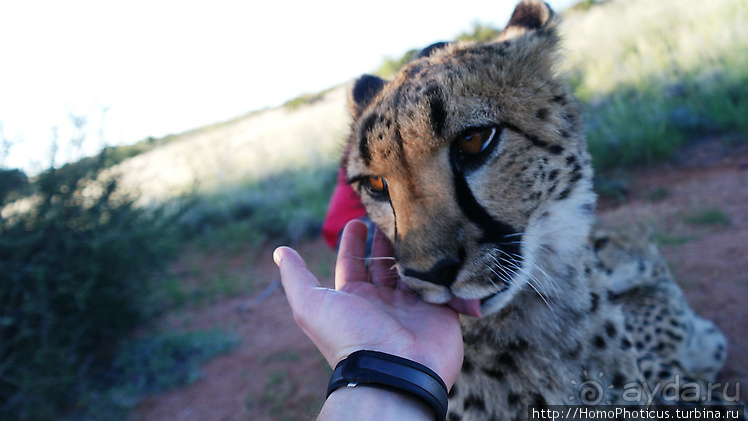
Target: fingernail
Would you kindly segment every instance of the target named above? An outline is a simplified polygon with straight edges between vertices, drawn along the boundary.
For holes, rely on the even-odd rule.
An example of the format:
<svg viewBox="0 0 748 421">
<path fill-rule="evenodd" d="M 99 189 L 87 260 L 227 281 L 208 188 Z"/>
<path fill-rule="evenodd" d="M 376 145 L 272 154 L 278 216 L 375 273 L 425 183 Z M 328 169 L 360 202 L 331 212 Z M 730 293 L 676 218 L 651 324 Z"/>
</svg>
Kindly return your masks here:
<svg viewBox="0 0 748 421">
<path fill-rule="evenodd" d="M 280 247 L 278 248 L 276 248 L 273 253 L 273 259 L 276 264 L 276 265 L 280 266 L 281 258 L 281 256 Z"/>
</svg>

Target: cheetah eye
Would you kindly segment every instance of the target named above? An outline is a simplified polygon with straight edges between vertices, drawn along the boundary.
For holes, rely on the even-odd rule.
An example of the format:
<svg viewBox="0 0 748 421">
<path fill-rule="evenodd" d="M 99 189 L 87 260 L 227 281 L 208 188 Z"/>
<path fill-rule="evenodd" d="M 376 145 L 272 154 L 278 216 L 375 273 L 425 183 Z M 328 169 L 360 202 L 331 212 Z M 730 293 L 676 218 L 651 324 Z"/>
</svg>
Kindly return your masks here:
<svg viewBox="0 0 748 421">
<path fill-rule="evenodd" d="M 376 198 L 383 197 L 387 194 L 387 184 L 385 179 L 381 177 L 375 176 L 370 176 L 361 178 L 361 183 L 362 187 L 366 189 L 372 196 Z"/>
<path fill-rule="evenodd" d="M 594 244 L 594 248 L 596 251 L 601 249 L 605 247 L 609 242 L 609 239 L 606 237 L 603 237 L 595 239 Z"/>
<path fill-rule="evenodd" d="M 457 140 L 457 147 L 460 152 L 465 155 L 476 155 L 483 151 L 490 145 L 494 138 L 496 133 L 496 128 L 490 127 L 492 128 L 485 128 L 469 131 L 459 138 Z"/>
</svg>

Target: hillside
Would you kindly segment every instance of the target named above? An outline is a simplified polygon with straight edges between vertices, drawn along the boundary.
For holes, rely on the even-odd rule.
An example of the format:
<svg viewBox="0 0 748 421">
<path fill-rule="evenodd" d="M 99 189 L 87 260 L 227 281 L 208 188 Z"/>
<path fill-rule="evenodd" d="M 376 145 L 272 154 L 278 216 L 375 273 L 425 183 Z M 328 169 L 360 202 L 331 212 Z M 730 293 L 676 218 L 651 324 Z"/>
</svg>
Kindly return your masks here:
<svg viewBox="0 0 748 421">
<path fill-rule="evenodd" d="M 209 193 L 225 187 L 262 179 L 267 175 L 305 167 L 328 166 L 336 162 L 346 135 L 348 120 L 345 104 L 345 88 L 340 87 L 326 93 L 320 100 L 296 109 L 283 107 L 262 112 L 174 136 L 167 144 L 124 161 L 112 169 L 123 174 L 125 185 L 138 189 L 145 199 L 165 200 L 189 191 L 195 187 L 199 193 Z"/>
</svg>

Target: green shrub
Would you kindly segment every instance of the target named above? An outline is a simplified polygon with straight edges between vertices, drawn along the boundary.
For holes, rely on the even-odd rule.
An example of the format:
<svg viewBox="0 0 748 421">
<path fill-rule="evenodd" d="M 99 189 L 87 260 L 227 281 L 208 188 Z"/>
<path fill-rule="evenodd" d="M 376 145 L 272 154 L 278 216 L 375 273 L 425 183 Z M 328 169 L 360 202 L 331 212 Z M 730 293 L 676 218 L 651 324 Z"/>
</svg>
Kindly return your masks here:
<svg viewBox="0 0 748 421">
<path fill-rule="evenodd" d="M 408 51 L 399 58 L 392 58 L 390 57 L 385 59 L 380 67 L 373 73 L 376 75 L 383 78 L 388 79 L 392 78 L 403 66 L 415 58 L 421 50 L 415 49 Z"/>
<path fill-rule="evenodd" d="M 157 213 L 150 213 L 133 207 L 133 198 L 118 196 L 116 178 L 97 182 L 97 172 L 85 166 L 66 166 L 61 169 L 44 172 L 35 182 L 36 194 L 28 199 L 33 204 L 28 212 L 0 220 L 0 384 L 0 413 L 4 419 L 33 420 L 53 419 L 61 410 L 76 406 L 84 380 L 109 367 L 120 342 L 137 326 L 146 321 L 153 310 L 146 306 L 149 280 L 164 265 L 175 246 L 168 222 Z"/>
<path fill-rule="evenodd" d="M 13 201 L 29 193 L 29 183 L 28 178 L 24 172 L 18 169 L 0 169 L 0 205 Z"/>
<path fill-rule="evenodd" d="M 460 34 L 457 38 L 458 41 L 471 41 L 486 42 L 490 41 L 494 39 L 501 33 L 501 29 L 495 28 L 495 27 L 477 22 L 474 22 L 471 31 Z"/>
</svg>

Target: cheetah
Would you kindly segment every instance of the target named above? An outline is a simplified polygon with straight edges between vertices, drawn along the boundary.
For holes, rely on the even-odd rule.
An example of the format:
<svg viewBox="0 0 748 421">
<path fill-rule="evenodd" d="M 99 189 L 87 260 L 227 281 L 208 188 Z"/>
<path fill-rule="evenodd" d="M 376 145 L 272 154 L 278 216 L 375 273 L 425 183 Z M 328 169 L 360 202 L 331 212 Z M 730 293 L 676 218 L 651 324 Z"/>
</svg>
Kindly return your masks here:
<svg viewBox="0 0 748 421">
<path fill-rule="evenodd" d="M 591 241 L 596 199 L 592 186 L 593 171 L 582 128 L 580 109 L 559 69 L 558 16 L 542 1 L 526 0 L 518 4 L 505 30 L 492 42 L 439 43 L 427 48 L 389 81 L 365 74 L 354 82 L 348 99 L 353 121 L 343 165 L 348 183 L 358 192 L 370 218 L 394 245 L 397 269 L 405 286 L 429 303 L 448 304 L 460 311 L 465 351 L 461 372 L 449 395 L 448 420 L 527 419 L 529 406 L 592 404 L 651 404 L 652 396 L 626 394 L 627 386 L 647 383 L 642 366 L 658 367 L 657 374 L 678 364 L 692 376 L 708 382 L 721 364 L 700 365 L 699 343 L 708 342 L 707 352 L 724 354 L 724 337 L 706 332 L 716 328 L 688 310 L 674 283 L 658 280 L 665 275 L 656 256 L 643 256 L 654 267 L 649 280 L 628 279 L 600 242 Z M 650 306 L 671 312 L 667 318 L 680 324 L 671 330 L 631 331 L 631 327 L 657 315 L 640 312 Z M 682 338 L 668 342 L 672 347 L 656 349 L 668 332 Z M 602 386 L 590 393 L 579 387 L 593 383 Z M 652 336 L 639 347 L 640 334 Z M 658 294 L 669 295 L 665 302 L 657 301 Z M 693 323 L 685 323 L 682 318 L 691 316 Z"/>
<path fill-rule="evenodd" d="M 697 315 L 689 306 L 681 289 L 670 272 L 667 263 L 651 240 L 651 232 L 641 227 L 634 227 L 625 231 L 621 230 L 614 231 L 599 229 L 593 230 L 590 240 L 595 255 L 594 268 L 607 285 L 609 298 L 622 307 L 627 335 L 621 345 L 627 348 L 631 347 L 638 358 L 642 359 L 639 364 L 643 376 L 653 391 L 657 385 L 664 385 L 674 381 L 679 377 L 693 381 L 704 381 L 714 383 L 725 362 L 727 341 L 723 334 L 712 322 Z M 659 401 L 667 397 L 658 396 Z"/>
</svg>

